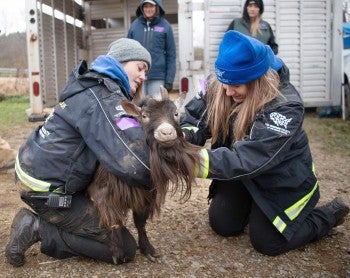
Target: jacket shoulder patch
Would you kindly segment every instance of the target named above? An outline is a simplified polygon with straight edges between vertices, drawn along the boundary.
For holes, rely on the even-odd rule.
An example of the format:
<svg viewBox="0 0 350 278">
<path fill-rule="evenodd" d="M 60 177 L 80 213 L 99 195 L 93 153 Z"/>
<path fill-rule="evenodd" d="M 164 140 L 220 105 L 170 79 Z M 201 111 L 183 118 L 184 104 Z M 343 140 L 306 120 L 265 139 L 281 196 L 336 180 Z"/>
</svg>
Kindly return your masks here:
<svg viewBox="0 0 350 278">
<path fill-rule="evenodd" d="M 288 118 L 285 116 L 277 112 L 272 112 L 271 114 L 270 112 L 269 118 L 272 120 L 273 124 L 266 123 L 267 128 L 269 129 L 285 135 L 291 134 L 289 133 L 291 132 L 287 129 L 288 125 L 292 120 L 292 118 Z"/>
</svg>

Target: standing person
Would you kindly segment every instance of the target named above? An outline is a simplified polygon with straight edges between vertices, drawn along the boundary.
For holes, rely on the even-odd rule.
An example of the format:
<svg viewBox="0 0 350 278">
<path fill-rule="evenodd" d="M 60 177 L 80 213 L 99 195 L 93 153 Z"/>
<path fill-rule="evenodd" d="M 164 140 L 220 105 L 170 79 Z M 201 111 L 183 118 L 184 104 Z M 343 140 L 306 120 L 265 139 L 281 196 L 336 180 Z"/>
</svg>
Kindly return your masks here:
<svg viewBox="0 0 350 278">
<path fill-rule="evenodd" d="M 150 174 L 147 166 L 148 152 L 143 154 L 135 150 L 137 144 L 133 144 L 136 137 L 140 144 L 145 141 L 142 129 L 122 129 L 114 123 L 125 114 L 119 102 L 135 99 L 142 93 L 142 86 L 151 63 L 151 57 L 148 51 L 135 40 L 123 38 L 111 43 L 107 54 L 96 58 L 89 69 L 86 61 L 82 61 L 72 72 L 66 85 L 59 97 L 59 102 L 44 124 L 35 129 L 19 150 L 15 167 L 17 176 L 27 190 L 21 192 L 21 199 L 36 212 L 23 208 L 17 213 L 12 222 L 10 238 L 5 251 L 7 261 L 16 267 L 25 264 L 25 251 L 36 242 L 41 241 L 41 252 L 54 258 L 61 259 L 73 256 L 83 256 L 111 263 L 127 262 L 134 258 L 136 251 L 136 241 L 126 228 L 116 228 L 124 244 L 122 248 L 123 256 L 117 261 L 112 256 L 109 239 L 110 229 L 100 227 L 98 214 L 91 201 L 84 192 L 93 177 L 98 163 L 131 185 L 151 186 Z M 147 149 L 146 143 L 141 149 Z M 59 198 L 60 202 L 51 202 Z M 122 159 L 127 156 L 127 163 Z"/>
<path fill-rule="evenodd" d="M 172 91 L 176 70 L 176 46 L 172 28 L 169 22 L 164 17 L 165 12 L 161 0 L 141 0 L 136 12 L 137 18 L 132 23 L 128 33 L 127 37 L 138 41 L 151 53 L 152 61 L 152 66 L 147 75 L 147 79 L 144 85 L 144 90 L 145 94 L 155 97 L 160 97 L 160 85 L 163 85 L 168 91 Z"/>
<path fill-rule="evenodd" d="M 264 11 L 264 5 L 263 0 L 246 0 L 243 9 L 243 13 L 241 18 L 235 19 L 231 22 L 227 29 L 227 30 L 235 30 L 247 35 L 251 36 L 257 39 L 263 43 L 269 45 L 275 54 L 279 53 L 278 52 L 278 44 L 276 43 L 274 34 L 270 25 L 268 22 L 262 19 L 262 15 Z"/>
<path fill-rule="evenodd" d="M 215 74 L 207 87 L 206 102 L 200 101 L 198 111 L 203 111 L 199 119 L 192 113 L 187 113 L 183 121 L 187 126 L 192 123 L 192 128 L 184 130 L 186 138 L 191 142 L 203 145 L 206 139 L 211 138 L 212 150 L 202 149 L 203 163 L 198 172 L 198 177 L 212 179 L 208 197 L 211 201 L 208 213 L 210 226 L 218 234 L 226 237 L 240 234 L 248 224 L 251 243 L 256 250 L 267 255 L 278 255 L 324 237 L 333 228 L 343 223 L 350 209 L 339 196 L 325 205 L 316 207 L 320 197 L 319 186 L 315 173 L 307 136 L 302 127 L 304 115 L 304 107 L 299 94 L 286 78 L 281 84 L 275 69 L 283 70 L 283 62 L 273 54 L 270 47 L 251 37 L 236 31 L 227 31 L 223 38 L 215 65 Z M 285 93 L 280 93 L 279 88 Z"/>
</svg>

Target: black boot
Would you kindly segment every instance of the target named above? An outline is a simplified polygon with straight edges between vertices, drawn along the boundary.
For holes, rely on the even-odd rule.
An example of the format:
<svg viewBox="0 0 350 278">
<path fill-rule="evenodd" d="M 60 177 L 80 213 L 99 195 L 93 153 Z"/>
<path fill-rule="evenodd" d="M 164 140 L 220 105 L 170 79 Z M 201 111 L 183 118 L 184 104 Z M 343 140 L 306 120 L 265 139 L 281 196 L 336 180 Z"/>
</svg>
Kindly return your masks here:
<svg viewBox="0 0 350 278">
<path fill-rule="evenodd" d="M 320 209 L 328 212 L 335 216 L 335 223 L 333 227 L 335 227 L 340 225 L 343 223 L 344 223 L 346 215 L 349 213 L 349 206 L 346 205 L 344 201 L 339 197 L 337 197 L 330 202 L 318 208 Z"/>
<path fill-rule="evenodd" d="M 25 253 L 28 248 L 40 240 L 39 235 L 39 217 L 26 208 L 22 208 L 16 215 L 13 220 L 11 227 L 10 239 L 6 247 L 5 253 L 8 262 L 14 266 L 18 267 L 23 265 L 25 261 Z"/>
</svg>

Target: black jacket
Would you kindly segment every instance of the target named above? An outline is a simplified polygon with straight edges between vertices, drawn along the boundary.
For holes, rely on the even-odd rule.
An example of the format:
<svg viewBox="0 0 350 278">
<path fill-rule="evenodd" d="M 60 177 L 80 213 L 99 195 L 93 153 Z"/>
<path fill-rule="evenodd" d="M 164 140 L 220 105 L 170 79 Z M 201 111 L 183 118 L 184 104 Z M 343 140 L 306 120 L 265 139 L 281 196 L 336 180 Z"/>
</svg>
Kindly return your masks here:
<svg viewBox="0 0 350 278">
<path fill-rule="evenodd" d="M 287 98 L 279 98 L 266 105 L 263 110 L 259 112 L 250 130 L 249 139 L 238 141 L 228 146 L 216 144 L 212 150 L 207 150 L 204 156 L 208 172 L 203 172 L 203 178 L 223 180 L 241 180 L 257 204 L 279 231 L 289 240 L 298 229 L 305 218 L 315 206 L 319 198 L 319 190 L 314 171 L 312 159 L 307 136 L 302 127 L 304 115 L 304 107 L 300 95 L 289 81 L 289 75 L 288 68 L 284 65 L 279 72 L 281 79 L 280 89 Z M 186 114 L 182 122 L 185 129 L 186 137 L 193 143 L 202 143 L 209 138 L 210 134 L 203 123 L 205 119 L 205 98 L 196 98 L 186 105 Z M 193 121 L 195 113 L 202 118 Z M 194 103 L 198 103 L 199 110 L 195 109 Z M 195 129 L 189 128 L 192 122 Z"/>
<path fill-rule="evenodd" d="M 35 191 L 55 191 L 71 193 L 85 189 L 93 177 L 98 161 L 109 171 L 117 175 L 131 185 L 151 186 L 149 167 L 148 149 L 143 132 L 140 126 L 136 125 L 131 128 L 121 130 L 115 122 L 126 116 L 120 104 L 121 100 L 132 99 L 120 81 L 94 71 L 89 70 L 85 61 L 82 61 L 69 77 L 67 84 L 60 95 L 59 102 L 44 124 L 35 129 L 26 142 L 20 147 L 16 168 L 16 172 L 21 181 Z"/>
</svg>

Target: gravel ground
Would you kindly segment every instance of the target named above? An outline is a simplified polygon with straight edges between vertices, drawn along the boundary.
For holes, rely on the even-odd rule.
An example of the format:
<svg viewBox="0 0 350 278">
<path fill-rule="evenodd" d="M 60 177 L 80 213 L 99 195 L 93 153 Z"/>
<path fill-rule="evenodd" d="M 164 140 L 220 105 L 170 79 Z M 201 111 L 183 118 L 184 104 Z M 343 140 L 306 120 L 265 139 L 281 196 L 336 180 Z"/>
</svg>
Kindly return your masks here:
<svg viewBox="0 0 350 278">
<path fill-rule="evenodd" d="M 111 265 L 84 258 L 73 258 L 62 260 L 55 260 L 40 253 L 40 247 L 39 243 L 32 246 L 26 253 L 26 263 L 23 267 L 15 268 L 5 262 L 4 251 L 9 235 L 11 223 L 14 215 L 23 204 L 19 198 L 19 189 L 14 182 L 14 169 L 0 173 L 0 277 L 316 277 L 350 277 L 350 217 L 348 216 L 345 223 L 337 228 L 334 235 L 325 238 L 318 242 L 310 244 L 303 248 L 275 257 L 264 256 L 253 249 L 250 243 L 247 231 L 237 237 L 229 238 L 224 238 L 213 233 L 209 226 L 207 214 L 208 204 L 206 198 L 208 190 L 208 181 L 198 179 L 198 184 L 194 186 L 191 198 L 185 203 L 181 204 L 178 200 L 178 195 L 168 197 L 161 214 L 147 224 L 150 240 L 162 255 L 158 262 L 153 263 L 138 252 L 134 261 L 123 265 Z M 322 145 L 315 139 L 310 141 L 321 189 L 320 205 L 340 195 L 350 204 L 350 157 L 339 154 L 328 155 L 322 151 Z M 16 148 L 24 141 L 31 129 L 13 130 L 13 136 L 4 137 Z M 130 231 L 136 235 L 133 225 L 129 223 Z"/>
</svg>

